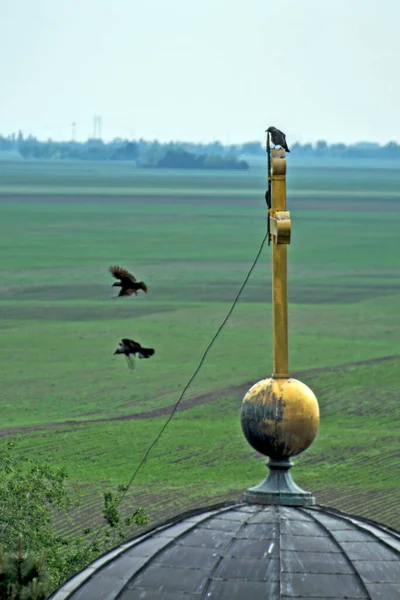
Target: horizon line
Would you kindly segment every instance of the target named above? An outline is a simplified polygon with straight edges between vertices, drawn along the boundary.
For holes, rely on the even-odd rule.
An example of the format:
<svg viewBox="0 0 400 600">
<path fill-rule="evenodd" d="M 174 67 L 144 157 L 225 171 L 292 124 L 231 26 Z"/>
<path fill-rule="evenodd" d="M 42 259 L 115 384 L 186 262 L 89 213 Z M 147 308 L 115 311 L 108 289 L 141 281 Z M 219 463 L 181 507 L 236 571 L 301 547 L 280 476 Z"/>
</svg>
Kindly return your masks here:
<svg viewBox="0 0 400 600">
<path fill-rule="evenodd" d="M 21 129 L 16 132 L 6 134 L 0 132 L 0 137 L 6 139 L 12 136 L 18 137 L 21 132 L 24 141 L 30 137 L 35 139 L 40 142 L 45 143 L 49 141 L 61 143 L 85 143 L 89 141 L 100 141 L 107 144 L 117 140 L 126 141 L 142 141 L 148 143 L 157 143 L 162 145 L 171 144 L 191 144 L 205 146 L 213 144 L 219 144 L 224 147 L 241 146 L 252 143 L 258 143 L 262 146 L 262 142 L 258 139 L 251 139 L 241 142 L 225 143 L 218 139 L 206 141 L 199 141 L 184 139 L 170 139 L 163 141 L 158 138 L 132 137 L 121 137 L 123 136 L 108 137 L 104 136 L 100 137 L 89 136 L 85 138 L 71 139 L 50 136 L 45 138 L 41 137 L 32 133 L 25 134 Z M 298 145 L 302 146 L 309 145 L 313 146 L 323 141 L 328 146 L 334 146 L 343 145 L 347 147 L 362 145 L 384 147 L 390 144 L 400 145 L 400 141 L 392 140 L 382 143 L 372 140 L 361 140 L 353 142 L 331 142 L 325 139 L 317 139 L 319 140 L 301 142 L 296 140 L 291 142 L 291 146 Z"/>
</svg>

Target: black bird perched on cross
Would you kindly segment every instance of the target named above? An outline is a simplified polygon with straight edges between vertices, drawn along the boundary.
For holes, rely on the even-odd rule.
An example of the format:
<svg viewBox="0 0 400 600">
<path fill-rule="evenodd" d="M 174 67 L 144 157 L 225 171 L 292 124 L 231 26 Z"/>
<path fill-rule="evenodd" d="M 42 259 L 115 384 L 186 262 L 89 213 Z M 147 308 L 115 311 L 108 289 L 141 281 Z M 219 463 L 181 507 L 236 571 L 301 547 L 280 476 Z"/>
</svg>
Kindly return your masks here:
<svg viewBox="0 0 400 600">
<path fill-rule="evenodd" d="M 137 295 L 138 290 L 141 289 L 146 293 L 149 291 L 146 285 L 143 281 L 138 282 L 134 276 L 124 268 L 117 266 L 109 266 L 109 271 L 119 282 L 114 283 L 112 287 L 122 287 L 117 297 L 126 296 L 130 296 L 133 294 Z"/>
<path fill-rule="evenodd" d="M 270 133 L 271 135 L 271 139 L 274 146 L 278 145 L 282 147 L 286 152 L 290 152 L 290 151 L 287 145 L 286 138 L 285 134 L 282 131 L 272 126 L 265 131 Z"/>
<path fill-rule="evenodd" d="M 154 355 L 155 351 L 153 348 L 143 348 L 139 343 L 127 338 L 121 340 L 119 347 L 118 347 L 114 354 L 124 354 L 126 358 L 128 365 L 130 369 L 134 369 L 134 357 L 138 354 L 139 359 L 149 358 L 150 356 Z"/>
</svg>

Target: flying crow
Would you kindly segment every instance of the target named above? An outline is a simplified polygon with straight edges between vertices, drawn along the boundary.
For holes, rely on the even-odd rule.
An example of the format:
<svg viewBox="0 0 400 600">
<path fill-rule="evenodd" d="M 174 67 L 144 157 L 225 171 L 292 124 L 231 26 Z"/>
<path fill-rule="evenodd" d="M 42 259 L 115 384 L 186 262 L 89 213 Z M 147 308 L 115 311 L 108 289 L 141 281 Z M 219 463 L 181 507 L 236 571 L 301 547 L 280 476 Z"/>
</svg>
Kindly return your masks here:
<svg viewBox="0 0 400 600">
<path fill-rule="evenodd" d="M 146 293 L 149 291 L 146 285 L 143 281 L 137 282 L 136 278 L 130 273 L 126 270 L 118 266 L 111 266 L 108 271 L 117 279 L 121 281 L 114 283 L 112 287 L 122 287 L 117 297 L 126 296 L 130 296 L 133 294 L 137 295 L 137 291 L 141 289 Z"/>
<path fill-rule="evenodd" d="M 275 146 L 278 145 L 282 147 L 286 152 L 290 152 L 290 151 L 287 145 L 286 138 L 285 134 L 282 131 L 272 126 L 265 131 L 270 133 L 272 142 Z"/>
<path fill-rule="evenodd" d="M 138 354 L 139 359 L 148 358 L 154 354 L 155 350 L 151 348 L 144 348 L 140 346 L 140 344 L 130 339 L 125 338 L 121 340 L 119 347 L 118 347 L 114 354 L 124 354 L 128 363 L 129 369 L 134 369 L 134 357 Z"/>
</svg>

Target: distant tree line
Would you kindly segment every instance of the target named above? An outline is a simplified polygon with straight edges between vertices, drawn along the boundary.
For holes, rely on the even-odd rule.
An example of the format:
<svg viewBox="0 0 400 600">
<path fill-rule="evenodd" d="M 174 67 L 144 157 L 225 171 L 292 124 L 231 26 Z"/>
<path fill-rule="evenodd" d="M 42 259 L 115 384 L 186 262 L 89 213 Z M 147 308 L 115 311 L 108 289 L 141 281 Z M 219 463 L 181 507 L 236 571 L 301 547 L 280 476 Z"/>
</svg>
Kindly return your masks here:
<svg viewBox="0 0 400 600">
<path fill-rule="evenodd" d="M 163 168 L 177 168 L 200 169 L 216 169 L 239 170 L 246 170 L 250 167 L 247 162 L 243 160 L 238 160 L 237 156 L 225 156 L 204 154 L 197 154 L 183 150 L 167 150 L 163 156 L 153 164 L 144 162 L 140 163 L 144 166 Z"/>
<path fill-rule="evenodd" d="M 157 167 L 247 169 L 246 162 L 242 159 L 248 156 L 265 156 L 265 146 L 256 140 L 242 144 L 224 145 L 217 141 L 206 144 L 199 144 L 179 141 L 163 143 L 141 139 L 133 140 L 118 138 L 106 143 L 100 139 L 89 139 L 85 142 L 69 141 L 39 140 L 31 135 L 25 136 L 20 132 L 7 136 L 0 136 L 0 152 L 13 154 L 26 159 L 112 161 L 133 161 L 140 166 Z M 329 144 L 325 141 L 319 141 L 314 144 L 288 143 L 294 157 L 315 157 L 393 159 L 400 159 L 400 145 L 393 141 L 382 146 L 376 143 L 365 142 L 350 145 L 340 144 Z"/>
<path fill-rule="evenodd" d="M 342 143 L 334 144 L 329 144 L 325 141 L 321 140 L 313 144 L 309 143 L 303 144 L 298 143 L 288 144 L 292 154 L 299 157 L 310 157 L 351 158 L 392 159 L 400 159 L 400 145 L 392 141 L 383 146 L 377 143 L 371 142 L 363 142 L 347 145 Z M 258 142 L 250 142 L 242 146 L 243 149 L 242 154 L 258 156 L 265 155 L 265 147 Z"/>
<path fill-rule="evenodd" d="M 244 146 L 223 146 L 219 141 L 208 144 L 200 144 L 180 142 L 171 142 L 164 144 L 157 141 L 115 139 L 110 142 L 105 142 L 100 139 L 90 139 L 84 142 L 68 141 L 55 141 L 50 139 L 42 141 L 30 135 L 25 138 L 20 131 L 18 135 L 0 136 L 0 153 L 12 152 L 25 159 L 109 161 L 133 161 L 139 166 L 158 168 L 236 169 L 243 170 L 248 169 L 248 164 L 243 160 L 239 160 L 239 156 L 244 153 Z"/>
</svg>

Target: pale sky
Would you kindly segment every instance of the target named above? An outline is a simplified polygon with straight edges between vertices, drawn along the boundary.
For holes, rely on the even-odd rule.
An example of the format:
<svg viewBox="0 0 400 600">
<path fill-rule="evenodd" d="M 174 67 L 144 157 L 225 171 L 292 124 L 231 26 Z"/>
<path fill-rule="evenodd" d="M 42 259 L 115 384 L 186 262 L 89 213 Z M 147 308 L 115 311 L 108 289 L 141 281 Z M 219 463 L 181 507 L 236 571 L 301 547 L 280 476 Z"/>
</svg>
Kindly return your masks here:
<svg viewBox="0 0 400 600">
<path fill-rule="evenodd" d="M 224 144 L 264 139 L 264 130 L 271 124 L 285 131 L 289 143 L 325 139 L 332 143 L 341 142 L 400 140 L 400 0 L 17 0 L 0 0 L 0 133 L 7 134 L 20 129 L 26 134 L 30 132 L 41 138 L 71 139 L 71 122 L 76 122 L 76 137 L 83 140 L 92 135 L 94 115 L 101 115 L 103 138 L 124 137 L 205 142 L 220 139 Z"/>
</svg>

